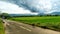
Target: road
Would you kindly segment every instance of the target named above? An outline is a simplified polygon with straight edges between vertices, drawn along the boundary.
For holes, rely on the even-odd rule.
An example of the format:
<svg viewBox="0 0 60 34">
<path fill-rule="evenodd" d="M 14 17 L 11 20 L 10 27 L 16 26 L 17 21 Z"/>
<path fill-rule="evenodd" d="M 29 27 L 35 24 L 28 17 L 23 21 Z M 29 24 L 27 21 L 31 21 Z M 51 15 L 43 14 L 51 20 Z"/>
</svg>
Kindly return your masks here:
<svg viewBox="0 0 60 34">
<path fill-rule="evenodd" d="M 36 27 L 30 26 L 32 25 L 24 24 L 19 22 L 8 20 L 2 20 L 6 23 L 4 24 L 5 28 L 5 34 L 60 34 L 60 32 L 55 31 L 47 29 L 40 28 L 35 26 Z"/>
</svg>

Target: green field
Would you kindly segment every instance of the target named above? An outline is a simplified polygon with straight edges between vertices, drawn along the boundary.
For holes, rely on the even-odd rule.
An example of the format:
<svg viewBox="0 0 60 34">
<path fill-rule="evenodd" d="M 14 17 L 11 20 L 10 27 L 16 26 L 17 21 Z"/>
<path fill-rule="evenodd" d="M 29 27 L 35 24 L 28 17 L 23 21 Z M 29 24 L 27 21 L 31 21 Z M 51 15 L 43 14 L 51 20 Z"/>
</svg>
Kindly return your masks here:
<svg viewBox="0 0 60 34">
<path fill-rule="evenodd" d="M 46 28 L 54 30 L 60 31 L 60 16 L 52 16 L 50 17 L 20 17 L 16 18 L 18 17 L 12 18 L 10 19 L 12 20 L 19 21 L 20 22 L 32 25 L 33 24 L 35 24 L 35 26 L 40 26 L 38 27 Z"/>
<path fill-rule="evenodd" d="M 0 34 L 4 34 L 4 29 L 2 21 L 0 19 Z"/>
</svg>

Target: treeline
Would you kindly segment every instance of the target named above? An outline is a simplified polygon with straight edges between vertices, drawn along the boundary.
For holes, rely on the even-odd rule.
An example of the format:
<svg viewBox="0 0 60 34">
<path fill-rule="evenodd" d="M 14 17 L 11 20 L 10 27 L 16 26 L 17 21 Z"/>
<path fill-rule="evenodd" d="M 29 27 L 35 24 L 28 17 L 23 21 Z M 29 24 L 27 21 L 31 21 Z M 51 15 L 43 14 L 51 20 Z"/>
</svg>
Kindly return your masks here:
<svg viewBox="0 0 60 34">
<path fill-rule="evenodd" d="M 60 16 L 60 15 L 31 15 L 29 16 L 12 16 L 15 17 L 42 17 L 53 16 Z"/>
<path fill-rule="evenodd" d="M 30 15 L 18 16 L 12 16 L 7 13 L 1 13 L 0 16 L 2 18 L 6 18 L 4 19 L 8 18 L 19 17 L 42 17 L 53 16 L 60 16 L 60 15 L 53 15 L 49 14 L 41 15 Z"/>
<path fill-rule="evenodd" d="M 1 13 L 0 16 L 0 18 L 6 19 L 12 17 L 7 13 Z"/>
</svg>

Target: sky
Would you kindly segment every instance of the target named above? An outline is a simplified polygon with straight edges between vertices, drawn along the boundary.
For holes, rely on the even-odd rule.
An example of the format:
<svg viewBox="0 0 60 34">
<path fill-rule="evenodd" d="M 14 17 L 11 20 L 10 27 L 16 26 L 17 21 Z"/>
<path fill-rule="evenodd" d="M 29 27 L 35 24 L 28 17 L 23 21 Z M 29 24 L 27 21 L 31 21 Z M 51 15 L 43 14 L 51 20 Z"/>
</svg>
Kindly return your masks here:
<svg viewBox="0 0 60 34">
<path fill-rule="evenodd" d="M 0 11 L 1 11 L 5 13 L 14 14 L 33 14 L 37 15 L 37 13 L 33 13 L 29 10 L 26 9 L 26 11 L 24 8 L 17 6 L 19 5 L 14 4 L 1 1 L 0 2 Z"/>
<path fill-rule="evenodd" d="M 46 14 L 54 12 L 60 12 L 59 8 L 60 10 L 60 0 L 0 0 L 0 11 L 5 12 L 11 14 L 35 14 L 36 15 L 40 13 L 45 13 Z"/>
</svg>

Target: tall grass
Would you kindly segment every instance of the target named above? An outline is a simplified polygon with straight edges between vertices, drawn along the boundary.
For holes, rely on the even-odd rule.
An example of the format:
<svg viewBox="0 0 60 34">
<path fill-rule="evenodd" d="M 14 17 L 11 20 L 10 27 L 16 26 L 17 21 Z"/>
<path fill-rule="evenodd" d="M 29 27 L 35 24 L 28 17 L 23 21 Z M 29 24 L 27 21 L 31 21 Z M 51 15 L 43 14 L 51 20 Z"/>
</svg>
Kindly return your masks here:
<svg viewBox="0 0 60 34">
<path fill-rule="evenodd" d="M 5 34 L 4 27 L 2 22 L 0 18 L 0 34 Z"/>
<path fill-rule="evenodd" d="M 35 24 L 37 26 L 44 28 L 52 29 L 55 30 L 60 31 L 60 16 L 54 17 L 55 16 L 51 17 L 22 17 L 16 18 L 18 17 L 14 18 L 11 18 L 11 20 L 19 21 L 20 22 L 28 24 L 32 24 L 30 25 Z"/>
</svg>

